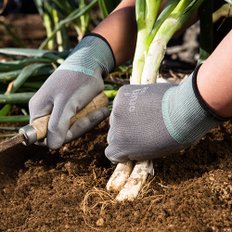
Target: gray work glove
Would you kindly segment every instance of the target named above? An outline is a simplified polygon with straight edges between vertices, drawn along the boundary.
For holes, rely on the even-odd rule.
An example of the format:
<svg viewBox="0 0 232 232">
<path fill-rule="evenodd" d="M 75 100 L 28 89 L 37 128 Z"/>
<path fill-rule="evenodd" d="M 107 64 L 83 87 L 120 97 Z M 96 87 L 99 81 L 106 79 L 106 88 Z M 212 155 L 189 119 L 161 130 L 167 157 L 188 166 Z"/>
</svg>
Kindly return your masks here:
<svg viewBox="0 0 232 232">
<path fill-rule="evenodd" d="M 81 125 L 79 121 L 70 128 L 69 129 L 70 118 L 86 105 L 100 92 L 104 89 L 104 83 L 103 79 L 113 68 L 115 64 L 113 53 L 109 45 L 105 39 L 98 35 L 94 34 L 90 34 L 82 39 L 82 40 L 76 47 L 71 54 L 56 70 L 45 82 L 42 86 L 32 98 L 29 103 L 30 117 L 30 122 L 44 115 L 51 114 L 48 126 L 47 138 L 45 142 L 48 147 L 55 149 L 60 147 L 64 142 L 69 141 L 80 135 L 87 128 L 97 124 L 105 114 L 106 116 L 108 113 L 106 108 L 100 109 L 96 114 L 91 114 L 89 118 L 85 118 L 81 121 L 85 123 Z"/>
<path fill-rule="evenodd" d="M 110 118 L 110 128 L 107 139 L 108 141 L 108 146 L 105 151 L 106 157 L 114 163 L 123 162 L 130 160 L 152 160 L 180 150 L 196 142 L 212 128 L 219 124 L 223 120 L 210 111 L 199 94 L 196 84 L 196 71 L 183 82 L 179 86 L 174 86 L 166 83 L 150 85 L 128 85 L 121 87 L 113 103 L 113 109 Z"/>
</svg>

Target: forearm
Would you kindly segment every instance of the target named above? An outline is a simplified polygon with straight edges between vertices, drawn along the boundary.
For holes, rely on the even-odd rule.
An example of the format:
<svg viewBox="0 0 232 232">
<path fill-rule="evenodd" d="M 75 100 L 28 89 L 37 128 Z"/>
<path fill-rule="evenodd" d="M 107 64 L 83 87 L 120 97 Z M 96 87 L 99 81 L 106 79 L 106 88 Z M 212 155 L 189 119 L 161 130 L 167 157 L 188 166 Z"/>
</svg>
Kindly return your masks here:
<svg viewBox="0 0 232 232">
<path fill-rule="evenodd" d="M 110 44 L 115 56 L 117 66 L 123 63 L 133 57 L 134 52 L 135 48 L 136 36 L 137 33 L 135 15 L 135 0 L 123 0 L 118 6 L 115 10 L 96 27 L 93 32 L 97 33 L 103 36 Z"/>
<path fill-rule="evenodd" d="M 228 34 L 222 41 L 211 55 L 204 63 L 200 69 L 198 74 L 197 83 L 199 91 L 202 97 L 208 105 L 214 112 L 223 117 L 232 117 L 232 62 L 231 58 L 232 44 L 232 29 Z"/>
</svg>

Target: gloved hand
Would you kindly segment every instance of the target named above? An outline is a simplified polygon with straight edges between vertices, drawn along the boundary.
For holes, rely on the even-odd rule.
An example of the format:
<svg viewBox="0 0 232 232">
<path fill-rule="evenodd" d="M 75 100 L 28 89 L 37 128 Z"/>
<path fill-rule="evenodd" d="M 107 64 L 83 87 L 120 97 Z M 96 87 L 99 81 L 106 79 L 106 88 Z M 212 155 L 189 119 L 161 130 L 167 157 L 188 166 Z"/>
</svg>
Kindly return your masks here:
<svg viewBox="0 0 232 232">
<path fill-rule="evenodd" d="M 196 71 L 183 82 L 179 86 L 174 86 L 166 83 L 150 85 L 128 85 L 121 87 L 113 103 L 113 109 L 110 118 L 110 128 L 107 139 L 108 141 L 108 146 L 105 151 L 106 157 L 114 163 L 123 162 L 130 160 L 151 160 L 180 150 L 196 142 L 211 129 L 223 121 L 223 119 L 214 114 L 205 104 L 198 91 L 196 83 Z"/>
<path fill-rule="evenodd" d="M 103 77 L 107 75 L 113 68 L 115 64 L 113 53 L 109 45 L 105 39 L 98 35 L 94 34 L 90 34 L 82 39 L 82 40 L 76 47 L 71 54 L 56 70 L 45 82 L 37 92 L 31 99 L 29 103 L 30 117 L 31 122 L 37 118 L 49 114 L 51 114 L 48 125 L 48 129 L 46 141 L 47 146 L 54 149 L 59 148 L 63 144 L 65 140 L 70 140 L 81 133 L 77 130 L 74 129 L 84 129 L 78 123 L 73 125 L 69 130 L 70 118 L 86 105 L 100 92 L 104 89 L 104 84 Z M 107 113 L 105 108 L 97 112 L 87 120 L 85 117 L 85 121 L 90 127 L 91 122 L 94 126 L 101 116 Z"/>
</svg>

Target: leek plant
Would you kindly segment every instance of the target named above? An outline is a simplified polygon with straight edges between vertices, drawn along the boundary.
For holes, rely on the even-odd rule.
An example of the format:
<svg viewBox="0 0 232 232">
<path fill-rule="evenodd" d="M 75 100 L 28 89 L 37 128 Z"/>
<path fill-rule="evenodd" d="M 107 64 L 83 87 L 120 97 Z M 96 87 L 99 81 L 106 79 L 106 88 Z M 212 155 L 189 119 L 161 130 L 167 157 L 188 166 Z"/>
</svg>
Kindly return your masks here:
<svg viewBox="0 0 232 232">
<path fill-rule="evenodd" d="M 42 50 L 37 49 L 17 48 L 1 48 L 0 53 L 1 57 L 5 57 L 7 61 L 0 62 L 0 107 L 0 122 L 6 122 L 7 120 L 10 122 L 20 122 L 29 120 L 29 116 L 24 109 L 27 105 L 29 100 L 32 96 L 39 88 L 50 74 L 53 72 L 56 67 L 60 64 L 61 60 L 65 59 L 69 53 L 67 52 L 61 52 Z M 9 116 L 9 115 L 14 104 L 20 106 L 23 115 Z"/>
<path fill-rule="evenodd" d="M 190 17 L 199 7 L 202 4 L 203 0 L 170 0 L 164 10 L 159 14 L 161 0 L 136 0 L 136 18 L 138 31 L 137 34 L 137 39 L 135 55 L 133 60 L 132 75 L 130 79 L 130 84 L 153 84 L 156 82 L 162 60 L 164 56 L 167 44 L 174 34 L 185 25 L 186 22 Z M 138 162 L 134 165 L 130 162 L 118 164 L 115 170 L 106 186 L 108 190 L 119 191 L 119 195 L 115 198 L 120 201 L 125 200 L 132 200 L 137 197 L 138 194 L 145 182 L 148 175 L 153 169 L 151 161 L 143 161 L 142 162 Z"/>
<path fill-rule="evenodd" d="M 44 26 L 46 30 L 47 36 L 46 42 L 42 44 L 41 48 L 45 47 L 49 49 L 55 49 L 57 45 L 59 51 L 65 50 L 69 47 L 68 40 L 68 29 L 71 27 L 75 29 L 77 34 L 78 39 L 81 39 L 85 33 L 88 27 L 90 17 L 89 14 L 89 8 L 83 12 L 82 10 L 87 4 L 86 0 L 77 1 L 71 0 L 66 1 L 52 0 L 43 1 L 41 0 L 34 0 L 38 10 L 43 20 Z M 95 4 L 90 3 L 91 7 Z M 78 13 L 81 12 L 81 14 Z"/>
<path fill-rule="evenodd" d="M 161 14 L 157 17 L 150 12 L 154 12 L 148 5 L 149 1 L 137 0 L 136 3 L 136 7 L 138 10 L 136 11 L 138 28 L 138 37 L 135 56 L 133 64 L 133 68 L 131 80 L 132 83 L 148 84 L 155 83 L 158 75 L 160 65 L 164 56 L 166 49 L 167 44 L 174 34 L 185 25 L 186 22 L 190 17 L 193 13 L 201 4 L 204 0 L 197 0 L 193 1 L 187 0 L 171 0 Z M 160 1 L 150 1 L 152 5 L 159 9 L 160 5 Z M 146 18 L 151 16 L 149 15 L 153 16 L 154 22 L 149 22 Z M 145 14 L 141 15 L 140 11 L 143 11 L 143 9 L 140 5 L 144 6 L 144 9 L 146 9 Z M 141 44 L 145 47 L 141 49 Z M 139 67 L 139 70 L 136 69 Z M 156 8 L 156 12 L 158 11 Z"/>
<path fill-rule="evenodd" d="M 69 0 L 65 1 L 57 0 L 49 0 L 45 1 L 39 0 L 34 0 L 40 14 L 43 20 L 45 28 L 47 33 L 47 37 L 45 41 L 41 44 L 40 48 L 54 49 L 58 47 L 59 51 L 65 50 L 69 48 L 68 39 L 68 34 L 71 28 L 75 30 L 79 42 L 81 39 L 89 29 L 91 22 L 94 19 L 93 14 L 99 10 L 102 18 L 106 17 L 110 12 L 120 1 L 118 0 L 113 0 L 109 1 L 105 0 Z"/>
<path fill-rule="evenodd" d="M 99 10 L 100 8 L 101 13 L 103 18 L 107 16 L 120 2 L 122 0 L 98 0 Z"/>
</svg>

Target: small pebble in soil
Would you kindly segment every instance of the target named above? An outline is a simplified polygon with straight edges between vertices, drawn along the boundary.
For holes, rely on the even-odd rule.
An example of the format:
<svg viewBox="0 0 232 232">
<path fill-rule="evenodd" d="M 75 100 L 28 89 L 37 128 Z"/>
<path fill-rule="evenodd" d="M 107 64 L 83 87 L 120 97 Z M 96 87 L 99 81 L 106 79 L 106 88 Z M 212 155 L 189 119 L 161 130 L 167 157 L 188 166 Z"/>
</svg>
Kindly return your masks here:
<svg viewBox="0 0 232 232">
<path fill-rule="evenodd" d="M 103 226 L 104 224 L 104 219 L 103 218 L 99 218 L 96 222 L 96 225 L 99 226 Z"/>
</svg>

